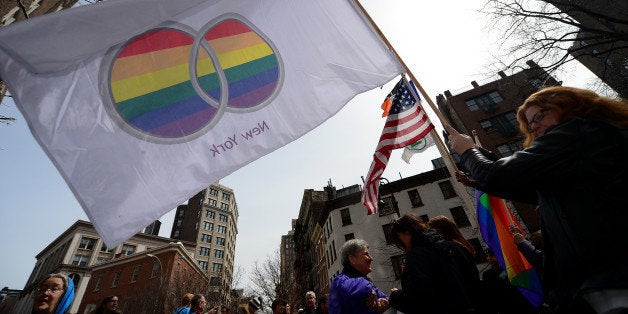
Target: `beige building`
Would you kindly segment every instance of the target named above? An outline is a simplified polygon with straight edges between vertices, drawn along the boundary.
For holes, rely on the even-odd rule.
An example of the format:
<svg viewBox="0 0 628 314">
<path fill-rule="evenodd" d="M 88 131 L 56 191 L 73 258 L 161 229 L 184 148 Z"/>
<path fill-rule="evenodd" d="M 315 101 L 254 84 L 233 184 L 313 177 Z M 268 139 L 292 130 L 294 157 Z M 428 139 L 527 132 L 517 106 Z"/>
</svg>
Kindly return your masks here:
<svg viewBox="0 0 628 314">
<path fill-rule="evenodd" d="M 54 240 L 36 256 L 36 263 L 20 297 L 13 309 L 13 313 L 28 313 L 32 310 L 34 296 L 37 285 L 45 276 L 51 273 L 61 273 L 70 277 L 75 285 L 75 300 L 67 312 L 71 313 L 78 313 L 78 309 L 91 277 L 92 267 L 112 260 L 116 258 L 143 252 L 170 243 L 171 239 L 149 234 L 139 233 L 114 248 L 108 248 L 98 234 L 90 222 L 78 220 L 62 234 Z M 194 248 L 193 243 L 183 242 L 182 245 L 193 254 Z"/>
<path fill-rule="evenodd" d="M 238 212 L 236 200 L 233 190 L 218 183 L 214 183 L 188 200 L 188 204 L 178 206 L 176 211 L 171 234 L 172 238 L 196 243 L 195 259 L 200 267 L 206 272 L 210 279 L 210 288 L 206 296 L 208 304 L 225 304 L 230 303 L 230 292 L 232 287 L 236 238 L 238 232 L 237 228 Z"/>
<path fill-rule="evenodd" d="M 340 248 L 347 240 L 357 238 L 368 241 L 373 259 L 372 272 L 369 276 L 377 287 L 384 291 L 400 286 L 401 267 L 403 260 L 403 252 L 394 246 L 389 235 L 392 222 L 397 218 L 407 213 L 413 213 L 427 220 L 438 215 L 444 215 L 455 221 L 463 234 L 475 247 L 478 252 L 477 263 L 483 264 L 485 260 L 481 243 L 481 235 L 475 222 L 474 209 L 467 209 L 463 200 L 454 189 L 452 180 L 445 168 L 437 169 L 393 182 L 382 182 L 380 190 L 380 206 L 378 214 L 368 215 L 365 207 L 361 202 L 361 191 L 358 185 L 338 190 L 329 184 L 323 191 L 305 190 L 304 197 L 295 230 L 295 250 L 296 254 L 295 273 L 301 295 L 310 289 L 319 294 L 328 293 L 331 280 L 342 271 Z"/>
</svg>

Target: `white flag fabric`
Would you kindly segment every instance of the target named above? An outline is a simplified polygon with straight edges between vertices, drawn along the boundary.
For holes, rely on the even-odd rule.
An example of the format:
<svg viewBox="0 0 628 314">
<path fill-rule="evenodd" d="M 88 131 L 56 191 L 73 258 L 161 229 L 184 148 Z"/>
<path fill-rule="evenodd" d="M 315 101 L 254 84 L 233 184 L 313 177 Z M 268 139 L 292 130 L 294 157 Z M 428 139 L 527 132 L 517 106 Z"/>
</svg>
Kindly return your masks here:
<svg viewBox="0 0 628 314">
<path fill-rule="evenodd" d="M 426 136 L 414 143 L 405 147 L 403 153 L 401 157 L 405 162 L 409 164 L 411 158 L 414 154 L 422 152 L 435 145 L 435 143 L 430 133 L 426 135 Z"/>
<path fill-rule="evenodd" d="M 336 113 L 357 94 L 385 84 L 402 72 L 402 67 L 350 1 L 327 0 L 309 1 L 273 0 L 112 0 L 62 11 L 11 25 L 0 29 L 0 75 L 7 84 L 32 133 L 56 166 L 109 248 L 119 244 L 199 191 L 241 167 L 302 136 Z"/>
</svg>

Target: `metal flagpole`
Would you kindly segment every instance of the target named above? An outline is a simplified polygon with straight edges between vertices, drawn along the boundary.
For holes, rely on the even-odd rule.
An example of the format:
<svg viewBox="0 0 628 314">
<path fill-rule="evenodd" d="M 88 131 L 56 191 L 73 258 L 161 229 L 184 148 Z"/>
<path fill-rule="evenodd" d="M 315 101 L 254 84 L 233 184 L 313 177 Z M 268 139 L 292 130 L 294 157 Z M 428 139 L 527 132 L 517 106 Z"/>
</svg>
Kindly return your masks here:
<svg viewBox="0 0 628 314">
<path fill-rule="evenodd" d="M 384 43 L 390 50 L 405 70 L 407 74 L 431 108 L 434 113 L 436 114 L 442 125 L 449 124 L 443 115 L 438 109 L 427 93 L 403 60 L 392 46 L 388 40 L 358 0 L 347 0 L 354 4 L 354 6 L 358 11 L 378 35 Z M 472 223 L 473 227 L 477 229 L 477 218 L 475 212 L 475 206 L 468 194 L 465 187 L 455 179 L 455 172 L 458 170 L 456 164 L 441 138 L 434 128 L 430 133 L 434 139 L 435 143 L 452 178 L 454 188 L 466 206 L 469 212 L 473 218 Z"/>
</svg>

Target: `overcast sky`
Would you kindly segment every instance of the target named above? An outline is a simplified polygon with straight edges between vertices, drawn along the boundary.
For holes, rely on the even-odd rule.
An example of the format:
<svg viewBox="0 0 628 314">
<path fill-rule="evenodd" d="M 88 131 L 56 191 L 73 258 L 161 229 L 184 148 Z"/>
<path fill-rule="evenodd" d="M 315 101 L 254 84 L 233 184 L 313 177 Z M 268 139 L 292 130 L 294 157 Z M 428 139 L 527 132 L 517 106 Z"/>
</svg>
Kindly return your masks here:
<svg viewBox="0 0 628 314">
<path fill-rule="evenodd" d="M 372 156 L 384 123 L 379 105 L 395 83 L 397 78 L 383 87 L 357 96 L 338 113 L 319 127 L 292 143 L 252 163 L 221 180 L 220 184 L 233 188 L 240 212 L 235 263 L 245 271 L 240 288 L 245 288 L 249 283 L 247 271 L 251 269 L 255 260 L 262 261 L 279 248 L 280 236 L 290 231 L 290 220 L 297 217 L 304 189 L 322 190 L 329 180 L 338 188 L 362 183 L 361 176 L 365 176 L 372 160 Z M 8 126 L 0 125 L 0 231 L 2 259 L 0 259 L 0 288 L 22 289 L 32 270 L 37 254 L 78 219 L 88 220 L 59 173 L 33 138 L 21 115 L 10 99 L 5 99 L 0 107 L 0 115 L 16 117 L 18 121 Z M 454 0 L 432 1 L 402 0 L 361 0 L 364 6 L 433 100 L 447 89 L 455 94 L 472 87 L 470 81 L 487 82 L 480 74 L 485 72 L 485 65 L 490 62 L 492 40 L 485 30 L 484 17 L 477 12 L 485 0 Z M 420 156 L 414 156 L 409 166 L 400 159 L 401 151 L 394 151 L 384 176 L 391 181 L 417 174 L 431 169 L 430 159 L 438 157 L 435 147 Z M 591 74 L 578 65 L 572 65 L 570 71 L 558 78 L 568 86 L 584 87 Z M 163 224 L 160 235 L 169 237 L 174 214 L 172 210 L 160 220 Z M 428 113 L 435 121 L 435 115 L 428 109 Z"/>
</svg>

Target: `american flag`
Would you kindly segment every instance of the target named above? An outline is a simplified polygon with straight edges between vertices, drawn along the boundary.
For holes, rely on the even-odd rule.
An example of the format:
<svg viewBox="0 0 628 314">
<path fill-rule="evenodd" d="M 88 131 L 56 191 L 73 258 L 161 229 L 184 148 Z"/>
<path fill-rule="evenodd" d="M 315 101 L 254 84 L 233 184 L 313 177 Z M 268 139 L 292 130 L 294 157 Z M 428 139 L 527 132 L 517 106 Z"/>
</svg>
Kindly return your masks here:
<svg viewBox="0 0 628 314">
<path fill-rule="evenodd" d="M 408 88 L 408 84 L 403 77 L 388 95 L 381 108 L 390 107 L 389 113 L 377 147 L 374 154 L 374 159 L 368 172 L 362 196 L 362 202 L 367 207 L 369 215 L 377 212 L 377 207 L 379 188 L 379 182 L 388 162 L 390 156 L 393 149 L 401 148 L 414 143 L 428 134 L 434 127 L 419 104 L 418 94 L 412 85 L 413 91 Z"/>
</svg>

